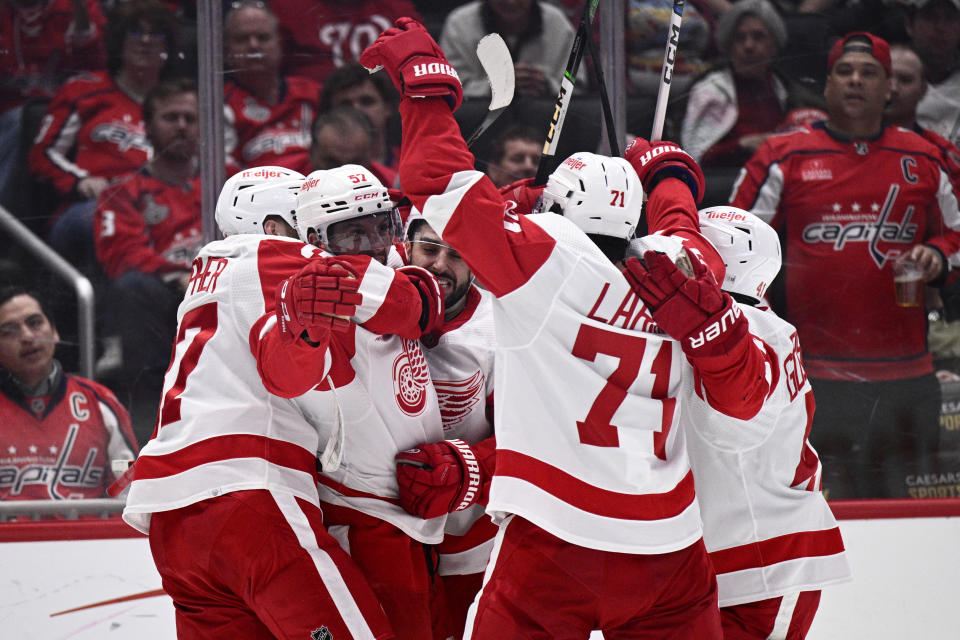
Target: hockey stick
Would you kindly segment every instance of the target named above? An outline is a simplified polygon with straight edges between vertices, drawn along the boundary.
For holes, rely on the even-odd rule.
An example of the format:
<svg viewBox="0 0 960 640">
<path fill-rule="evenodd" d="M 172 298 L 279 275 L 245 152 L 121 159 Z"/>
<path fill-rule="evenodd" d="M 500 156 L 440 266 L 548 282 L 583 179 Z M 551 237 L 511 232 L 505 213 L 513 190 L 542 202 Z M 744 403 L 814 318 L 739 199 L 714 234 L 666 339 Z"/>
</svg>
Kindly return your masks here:
<svg viewBox="0 0 960 640">
<path fill-rule="evenodd" d="M 507 45 L 499 34 L 492 33 L 482 37 L 477 46 L 477 56 L 487 76 L 491 89 L 491 99 L 488 109 L 488 113 L 478 127 L 474 130 L 466 141 L 467 146 L 471 147 L 476 141 L 496 120 L 511 103 L 514 95 L 515 83 L 513 60 Z"/>
<path fill-rule="evenodd" d="M 665 116 L 678 46 L 682 16 L 685 0 L 673 0 L 673 4 L 666 46 L 655 111 L 653 126 L 650 141 L 661 141 L 665 120 Z"/>
<path fill-rule="evenodd" d="M 608 94 L 605 83 L 605 78 L 597 49 L 591 29 L 587 38 L 587 46 L 589 55 L 600 93 L 602 109 L 603 113 L 609 148 L 609 155 L 615 157 L 620 157 L 620 147 Z"/>
<path fill-rule="evenodd" d="M 545 184 L 548 176 L 552 170 L 552 159 L 556 152 L 557 142 L 573 92 L 576 74 L 578 70 L 589 33 L 599 0 L 588 0 L 584 6 L 584 13 L 577 30 L 565 69 L 550 125 L 541 155 L 534 184 L 539 185 Z"/>
</svg>

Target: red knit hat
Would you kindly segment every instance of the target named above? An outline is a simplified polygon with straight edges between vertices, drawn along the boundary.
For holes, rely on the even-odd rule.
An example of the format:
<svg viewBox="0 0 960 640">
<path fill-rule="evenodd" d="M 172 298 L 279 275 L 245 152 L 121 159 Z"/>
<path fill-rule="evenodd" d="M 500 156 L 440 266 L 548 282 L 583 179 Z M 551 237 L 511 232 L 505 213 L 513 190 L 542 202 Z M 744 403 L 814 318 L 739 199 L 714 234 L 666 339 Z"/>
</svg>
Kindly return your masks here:
<svg viewBox="0 0 960 640">
<path fill-rule="evenodd" d="M 867 32 L 860 31 L 848 33 L 834 43 L 829 52 L 827 64 L 827 73 L 831 71 L 839 57 L 845 53 L 858 51 L 870 54 L 881 64 L 888 76 L 891 75 L 891 64 L 890 47 L 887 41 Z"/>
</svg>

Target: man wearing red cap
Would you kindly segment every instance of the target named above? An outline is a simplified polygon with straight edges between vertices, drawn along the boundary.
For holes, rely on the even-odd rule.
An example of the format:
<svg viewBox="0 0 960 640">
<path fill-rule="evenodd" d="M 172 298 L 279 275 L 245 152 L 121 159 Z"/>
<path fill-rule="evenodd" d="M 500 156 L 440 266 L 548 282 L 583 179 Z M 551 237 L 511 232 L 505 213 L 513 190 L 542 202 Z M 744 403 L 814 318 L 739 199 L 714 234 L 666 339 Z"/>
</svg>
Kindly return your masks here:
<svg viewBox="0 0 960 640">
<path fill-rule="evenodd" d="M 883 110 L 890 96 L 891 57 L 889 43 L 869 33 L 857 32 L 845 35 L 830 49 L 825 90 L 828 118 L 791 133 L 769 138 L 743 168 L 730 204 L 753 211 L 778 229 L 785 246 L 785 287 L 780 314 L 797 327 L 817 405 L 810 438 L 824 462 L 824 484 L 831 498 L 904 496 L 907 485 L 923 481 L 932 468 L 937 446 L 940 395 L 926 343 L 925 306 L 897 306 L 894 293 L 894 264 L 910 257 L 918 264 L 924 281 L 938 287 L 960 256 L 960 210 L 939 150 L 914 132 L 883 124 Z"/>
</svg>

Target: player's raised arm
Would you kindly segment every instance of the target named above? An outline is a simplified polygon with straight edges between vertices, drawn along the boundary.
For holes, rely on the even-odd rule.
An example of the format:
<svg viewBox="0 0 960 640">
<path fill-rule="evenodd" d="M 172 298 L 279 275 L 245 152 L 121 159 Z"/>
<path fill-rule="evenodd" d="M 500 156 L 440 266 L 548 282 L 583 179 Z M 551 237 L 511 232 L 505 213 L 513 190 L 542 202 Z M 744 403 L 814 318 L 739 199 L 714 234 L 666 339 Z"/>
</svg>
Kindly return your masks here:
<svg viewBox="0 0 960 640">
<path fill-rule="evenodd" d="M 482 284 L 498 296 L 519 287 L 544 261 L 554 246 L 553 240 L 504 205 L 504 199 L 485 175 L 474 169 L 474 158 L 467 148 L 452 112 L 461 102 L 462 91 L 456 72 L 423 26 L 409 19 L 399 19 L 395 27 L 387 30 L 361 55 L 360 62 L 369 68 L 385 67 L 403 97 L 400 106 L 403 134 L 399 176 L 405 193 L 443 239 L 458 250 Z"/>
</svg>

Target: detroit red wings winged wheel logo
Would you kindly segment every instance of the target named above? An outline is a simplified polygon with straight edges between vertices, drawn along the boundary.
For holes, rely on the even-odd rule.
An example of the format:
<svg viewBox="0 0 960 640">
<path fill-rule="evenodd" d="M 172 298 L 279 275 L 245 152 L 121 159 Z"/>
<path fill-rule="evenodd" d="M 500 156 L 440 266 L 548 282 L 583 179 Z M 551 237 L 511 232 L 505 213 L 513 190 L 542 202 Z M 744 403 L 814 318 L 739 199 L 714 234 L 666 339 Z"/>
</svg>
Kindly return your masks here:
<svg viewBox="0 0 960 640">
<path fill-rule="evenodd" d="M 424 411 L 426 404 L 427 388 L 430 383 L 429 372 L 419 342 L 403 339 L 403 352 L 395 359 L 393 367 L 393 379 L 395 396 L 402 412 L 412 417 L 419 415 Z"/>
</svg>

